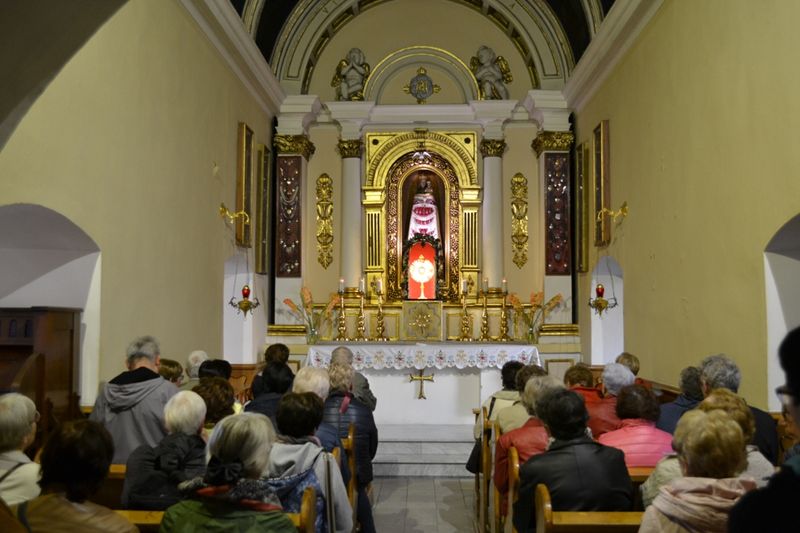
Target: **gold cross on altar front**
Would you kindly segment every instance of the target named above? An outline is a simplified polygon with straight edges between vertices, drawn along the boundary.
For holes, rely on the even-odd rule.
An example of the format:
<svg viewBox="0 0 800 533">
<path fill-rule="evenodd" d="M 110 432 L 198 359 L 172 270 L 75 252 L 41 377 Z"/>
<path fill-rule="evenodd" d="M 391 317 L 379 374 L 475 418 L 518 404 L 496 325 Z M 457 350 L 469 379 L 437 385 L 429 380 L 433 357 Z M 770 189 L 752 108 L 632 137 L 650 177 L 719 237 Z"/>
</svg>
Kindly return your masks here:
<svg viewBox="0 0 800 533">
<path fill-rule="evenodd" d="M 424 393 L 424 382 L 427 381 L 434 382 L 434 375 L 424 375 L 424 369 L 419 369 L 419 375 L 417 376 L 410 374 L 410 382 L 419 381 L 420 388 L 419 389 L 418 399 L 427 399 Z"/>
</svg>

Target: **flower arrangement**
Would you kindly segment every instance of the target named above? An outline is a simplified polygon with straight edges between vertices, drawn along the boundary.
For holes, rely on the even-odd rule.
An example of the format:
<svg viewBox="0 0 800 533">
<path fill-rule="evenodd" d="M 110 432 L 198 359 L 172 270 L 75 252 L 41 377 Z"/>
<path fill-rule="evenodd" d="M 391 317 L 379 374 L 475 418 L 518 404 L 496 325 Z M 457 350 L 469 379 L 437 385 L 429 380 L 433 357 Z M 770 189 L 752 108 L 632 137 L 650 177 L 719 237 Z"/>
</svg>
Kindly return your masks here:
<svg viewBox="0 0 800 533">
<path fill-rule="evenodd" d="M 530 309 L 525 309 L 518 296 L 514 293 L 509 294 L 508 299 L 509 303 L 514 310 L 515 318 L 515 325 L 520 319 L 524 322 L 526 329 L 526 338 L 529 343 L 533 344 L 538 341 L 539 332 L 548 314 L 561 304 L 563 300 L 563 296 L 559 293 L 552 297 L 545 303 L 543 291 L 531 293 L 530 300 Z"/>
<path fill-rule="evenodd" d="M 331 320 L 333 308 L 339 303 L 339 295 L 334 295 L 323 310 L 315 311 L 313 307 L 313 298 L 311 292 L 307 287 L 303 287 L 300 292 L 300 305 L 297 305 L 292 299 L 288 298 L 284 299 L 283 303 L 288 306 L 290 311 L 299 321 L 303 322 L 306 328 L 306 335 L 308 344 L 312 344 L 316 343 L 319 337 L 319 331 L 323 324 Z"/>
</svg>

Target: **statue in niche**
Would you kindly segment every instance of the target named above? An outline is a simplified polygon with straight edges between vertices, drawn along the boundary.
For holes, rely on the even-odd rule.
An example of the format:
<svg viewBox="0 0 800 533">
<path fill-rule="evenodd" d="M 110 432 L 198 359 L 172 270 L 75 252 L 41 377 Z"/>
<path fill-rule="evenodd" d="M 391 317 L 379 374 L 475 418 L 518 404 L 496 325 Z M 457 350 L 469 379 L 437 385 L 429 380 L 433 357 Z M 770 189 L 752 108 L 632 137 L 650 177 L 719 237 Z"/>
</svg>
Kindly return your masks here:
<svg viewBox="0 0 800 533">
<path fill-rule="evenodd" d="M 511 83 L 513 80 L 508 63 L 502 56 L 496 56 L 495 52 L 489 47 L 482 45 L 477 52 L 477 57 L 473 56 L 470 61 L 470 67 L 478 83 L 480 95 L 481 99 L 509 99 L 509 94 L 505 83 Z"/>
<path fill-rule="evenodd" d="M 412 195 L 408 194 L 404 195 L 406 199 L 410 197 L 410 207 L 406 210 L 408 214 L 404 219 L 408 221 L 408 227 L 406 240 L 411 239 L 416 235 L 426 235 L 436 239 L 441 238 L 437 197 L 441 197 L 442 191 L 435 191 L 434 184 L 435 174 L 428 172 L 420 171 L 407 180 L 407 184 L 403 187 L 410 192 L 412 186 L 416 192 Z"/>
<path fill-rule="evenodd" d="M 370 72 L 370 66 L 365 62 L 365 58 L 361 49 L 357 48 L 351 48 L 348 53 L 346 58 L 341 60 L 337 66 L 334 76 L 331 82 L 332 87 L 336 88 L 336 100 L 341 101 L 364 101 L 364 85 Z"/>
</svg>

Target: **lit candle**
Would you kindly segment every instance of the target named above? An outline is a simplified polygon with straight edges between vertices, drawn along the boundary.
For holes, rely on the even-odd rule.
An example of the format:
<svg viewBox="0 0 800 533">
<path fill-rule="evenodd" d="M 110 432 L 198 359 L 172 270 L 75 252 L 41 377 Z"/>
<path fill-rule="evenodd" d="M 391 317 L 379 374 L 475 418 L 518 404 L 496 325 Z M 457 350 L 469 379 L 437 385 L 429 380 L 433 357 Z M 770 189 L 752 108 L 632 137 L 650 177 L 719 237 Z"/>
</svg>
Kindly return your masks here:
<svg viewBox="0 0 800 533">
<path fill-rule="evenodd" d="M 365 291 L 365 278 L 363 277 L 361 277 L 359 283 L 359 288 L 360 292 L 364 293 Z"/>
<path fill-rule="evenodd" d="M 468 292 L 468 284 L 467 280 L 463 279 L 462 278 L 461 285 L 461 290 L 462 294 L 467 294 Z"/>
<path fill-rule="evenodd" d="M 344 279 L 340 277 L 339 282 L 338 291 L 339 293 L 343 293 L 344 291 Z"/>
<path fill-rule="evenodd" d="M 507 280 L 508 279 L 504 278 L 502 280 L 502 288 L 503 292 L 507 292 L 508 287 L 507 284 Z"/>
<path fill-rule="evenodd" d="M 489 285 L 488 277 L 484 277 L 486 278 L 483 278 L 483 291 L 486 292 L 488 291 Z"/>
<path fill-rule="evenodd" d="M 378 278 L 376 282 L 376 288 L 377 292 L 379 295 L 382 294 L 383 290 L 382 283 L 382 279 Z"/>
</svg>

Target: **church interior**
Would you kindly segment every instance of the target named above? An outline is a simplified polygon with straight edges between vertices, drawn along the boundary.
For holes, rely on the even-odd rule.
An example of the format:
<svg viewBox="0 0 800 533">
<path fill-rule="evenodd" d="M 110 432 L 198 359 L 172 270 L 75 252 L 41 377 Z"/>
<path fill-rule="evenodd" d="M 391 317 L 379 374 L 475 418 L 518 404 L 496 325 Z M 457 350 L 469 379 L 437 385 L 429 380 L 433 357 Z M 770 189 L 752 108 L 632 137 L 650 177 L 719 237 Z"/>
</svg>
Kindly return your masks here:
<svg viewBox="0 0 800 533">
<path fill-rule="evenodd" d="M 156 336 L 163 356 L 182 361 L 195 349 L 230 362 L 243 387 L 261 367 L 265 345 L 289 345 L 293 368 L 328 365 L 334 347 L 347 345 L 379 400 L 374 419 L 383 437 L 426 426 L 465 446 L 459 464 L 441 466 L 442 479 L 463 475 L 477 407 L 501 386 L 499 369 L 509 360 L 540 364 L 557 377 L 579 362 L 600 369 L 625 351 L 641 360 L 639 377 L 675 391 L 681 370 L 712 354 L 725 354 L 741 368 L 741 396 L 758 409 L 781 413 L 773 390 L 784 382 L 776 354 L 781 339 L 800 322 L 800 180 L 792 177 L 800 152 L 791 148 L 800 131 L 800 72 L 787 60 L 796 46 L 800 4 L 792 1 L 590 0 L 96 0 L 13 0 L 0 6 L 0 61 L 6 74 L 0 92 L 0 370 L 4 391 L 30 387 L 37 403 L 48 401 L 54 419 L 92 408 L 103 385 L 125 369 L 125 346 L 138 335 Z M 375 469 L 388 478 L 376 498 L 399 485 L 390 476 L 419 476 L 431 466 L 390 463 Z M 446 485 L 437 483 L 474 507 L 471 481 Z"/>
</svg>

